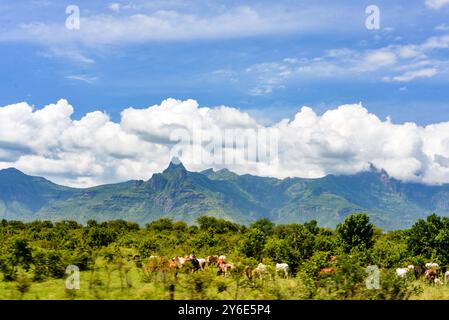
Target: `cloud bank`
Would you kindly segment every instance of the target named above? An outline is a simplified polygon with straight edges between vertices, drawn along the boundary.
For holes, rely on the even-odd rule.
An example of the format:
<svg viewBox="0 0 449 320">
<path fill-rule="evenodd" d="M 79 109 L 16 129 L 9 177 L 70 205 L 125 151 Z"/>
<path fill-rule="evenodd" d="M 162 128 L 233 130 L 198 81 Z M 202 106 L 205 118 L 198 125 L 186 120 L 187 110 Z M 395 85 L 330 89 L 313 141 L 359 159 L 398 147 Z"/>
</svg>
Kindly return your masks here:
<svg viewBox="0 0 449 320">
<path fill-rule="evenodd" d="M 182 160 L 189 170 L 226 167 L 240 174 L 246 173 L 283 178 L 290 176 L 314 178 L 330 174 L 350 174 L 369 169 L 370 162 L 379 168 L 384 168 L 391 176 L 404 181 L 414 181 L 435 184 L 449 182 L 449 121 L 422 127 L 413 123 L 395 124 L 390 119 L 382 120 L 359 104 L 343 105 L 319 115 L 308 107 L 302 107 L 292 120 L 285 119 L 271 126 L 264 126 L 248 114 L 235 108 L 221 106 L 212 108 L 199 106 L 195 100 L 180 101 L 168 98 L 160 104 L 144 109 L 128 108 L 122 111 L 120 122 L 113 122 L 108 115 L 99 111 L 89 113 L 79 120 L 72 119 L 73 108 L 65 99 L 38 109 L 24 102 L 0 107 L 0 168 L 15 167 L 29 174 L 44 176 L 58 183 L 73 186 L 90 186 L 133 179 L 149 179 L 153 173 L 162 171 L 168 164 L 175 148 L 182 152 Z M 233 162 L 229 164 L 204 162 L 196 156 L 205 150 L 210 152 L 210 145 L 204 140 L 200 143 L 179 144 L 179 133 L 195 136 L 210 137 L 218 136 L 227 130 L 242 130 L 250 134 L 268 133 L 277 137 L 277 153 L 275 158 Z M 220 144 L 218 153 L 241 156 L 242 151 L 239 147 Z"/>
</svg>

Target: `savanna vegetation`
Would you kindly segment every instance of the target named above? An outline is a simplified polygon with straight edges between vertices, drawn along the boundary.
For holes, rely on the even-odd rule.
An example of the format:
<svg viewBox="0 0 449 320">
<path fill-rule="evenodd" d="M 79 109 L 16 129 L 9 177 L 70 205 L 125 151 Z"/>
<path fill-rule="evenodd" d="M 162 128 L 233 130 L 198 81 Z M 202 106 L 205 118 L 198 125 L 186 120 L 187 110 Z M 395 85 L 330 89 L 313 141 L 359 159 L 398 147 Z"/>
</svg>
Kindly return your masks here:
<svg viewBox="0 0 449 320">
<path fill-rule="evenodd" d="M 23 222 L 1 220 L 0 225 L 0 299 L 444 299 L 449 297 L 449 286 L 432 282 L 411 272 L 404 278 L 396 275 L 396 268 L 432 262 L 438 263 L 442 272 L 449 263 L 449 218 L 432 215 L 406 230 L 384 232 L 371 224 L 366 214 L 352 214 L 334 230 L 319 227 L 315 221 L 299 224 L 274 225 L 270 220 L 262 219 L 248 226 L 210 217 L 199 217 L 196 226 L 168 219 L 156 220 L 142 227 L 137 224 L 120 220 L 98 223 L 92 220 L 85 225 L 70 221 L 53 222 L 45 221 Z M 225 255 L 232 267 L 226 277 L 218 272 L 216 264 L 206 265 L 205 269 L 196 271 L 187 263 L 181 268 L 167 268 L 165 262 L 176 256 L 183 257 L 192 253 L 197 257 Z M 72 264 L 80 269 L 79 289 L 67 289 L 66 267 Z M 266 275 L 255 277 L 245 277 L 245 270 L 254 270 L 261 262 L 267 267 Z M 373 265 L 379 272 L 378 287 L 366 285 Z M 276 274 L 275 263 L 287 263 L 290 275 Z M 155 255 L 162 265 L 154 265 Z"/>
</svg>

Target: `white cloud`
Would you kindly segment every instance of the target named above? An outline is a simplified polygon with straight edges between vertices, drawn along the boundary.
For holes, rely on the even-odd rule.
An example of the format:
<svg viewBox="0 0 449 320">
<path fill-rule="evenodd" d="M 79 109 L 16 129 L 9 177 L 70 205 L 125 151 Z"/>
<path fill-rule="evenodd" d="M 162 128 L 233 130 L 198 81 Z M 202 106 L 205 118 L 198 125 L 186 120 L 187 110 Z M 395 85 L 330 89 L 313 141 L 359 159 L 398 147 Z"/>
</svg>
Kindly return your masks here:
<svg viewBox="0 0 449 320">
<path fill-rule="evenodd" d="M 211 167 L 220 168 L 225 166 L 241 174 L 246 173 L 284 178 L 290 176 L 315 178 L 328 174 L 351 174 L 368 168 L 370 163 L 385 170 L 398 179 L 431 183 L 449 182 L 449 121 L 422 127 L 413 123 L 395 124 L 389 119 L 382 120 L 358 104 L 341 106 L 318 116 L 311 108 L 303 107 L 292 120 L 286 119 L 272 125 L 263 125 L 247 114 L 237 109 L 223 106 L 211 108 L 201 107 L 193 100 L 180 101 L 169 98 L 158 105 L 143 109 L 128 108 L 122 111 L 120 123 L 113 122 L 107 114 L 98 111 L 89 113 L 79 120 L 72 120 L 73 108 L 65 99 L 38 110 L 24 102 L 0 108 L 0 168 L 15 167 L 30 174 L 45 176 L 59 183 L 75 186 L 86 186 L 135 179 L 147 179 L 154 173 L 165 169 L 176 147 L 182 152 L 182 159 L 189 170 L 201 170 Z M 221 137 L 230 130 L 247 133 L 250 141 L 268 133 L 278 138 L 278 159 L 237 161 L 229 163 L 212 162 L 200 156 L 210 151 L 210 142 L 215 137 Z M 217 154 L 244 159 L 245 147 L 220 143 L 216 148 Z"/>
<path fill-rule="evenodd" d="M 322 5 L 286 2 L 266 2 L 203 1 L 160 0 L 144 1 L 116 1 L 106 2 L 105 7 L 81 6 L 81 21 L 79 30 L 67 30 L 61 18 L 56 19 L 40 12 L 38 18 L 13 20 L 17 22 L 6 25 L 0 36 L 0 41 L 21 41 L 49 45 L 66 45 L 97 48 L 104 45 L 115 45 L 122 46 L 159 41 L 167 41 L 217 39 L 231 39 L 257 36 L 295 34 L 343 33 L 348 31 L 353 32 L 360 24 L 360 13 L 353 10 L 352 5 L 328 3 L 323 11 Z M 21 12 L 15 14 L 20 17 Z"/>
<path fill-rule="evenodd" d="M 446 32 L 444 31 L 449 31 L 449 25 L 443 24 L 441 24 L 435 27 L 436 32 L 437 31 L 441 31 Z"/>
<path fill-rule="evenodd" d="M 375 49 L 371 49 L 360 51 L 353 49 L 344 48 L 327 50 L 323 55 L 310 58 L 297 58 L 291 57 L 276 61 L 258 63 L 247 68 L 240 74 L 242 78 L 246 77 L 247 83 L 255 83 L 248 93 L 255 95 L 263 95 L 270 94 L 276 89 L 285 87 L 286 83 L 293 80 L 329 78 L 333 79 L 340 78 L 361 79 L 390 81 L 407 82 L 419 78 L 429 78 L 439 74 L 448 73 L 449 67 L 449 61 L 437 51 L 449 49 L 449 34 L 436 37 L 430 37 L 420 44 L 392 45 Z"/>
<path fill-rule="evenodd" d="M 78 50 L 76 49 L 70 48 L 64 47 L 66 48 L 56 47 L 52 47 L 50 48 L 44 52 L 40 52 L 40 56 L 41 55 L 47 58 L 55 58 L 53 57 L 66 59 L 76 63 L 83 64 L 94 64 L 95 60 L 85 55 Z"/>
<path fill-rule="evenodd" d="M 81 15 L 81 28 L 75 32 L 65 28 L 63 24 L 58 24 L 51 22 L 30 22 L 15 26 L 0 35 L 0 41 L 19 40 L 50 44 L 79 44 L 93 46 L 114 44 L 123 45 L 131 43 L 143 43 L 151 41 L 162 41 L 227 38 L 238 38 L 257 35 L 273 34 L 290 32 L 299 30 L 303 31 L 320 29 L 319 23 L 307 16 L 316 13 L 318 9 L 309 9 L 286 11 L 282 8 L 263 8 L 246 5 L 241 5 L 214 11 L 204 15 L 199 11 L 195 13 L 170 9 L 161 9 L 150 12 L 132 12 L 126 15 L 102 14 Z M 108 8 L 116 13 L 121 11 L 126 7 L 117 3 L 111 3 Z M 130 8 L 129 4 L 126 8 Z"/>
<path fill-rule="evenodd" d="M 90 84 L 91 84 L 98 80 L 98 78 L 96 77 L 92 77 L 85 75 L 70 75 L 66 76 L 66 79 L 79 81 L 84 82 Z"/>
<path fill-rule="evenodd" d="M 427 68 L 423 69 L 405 72 L 404 74 L 390 78 L 386 77 L 385 80 L 387 81 L 408 82 L 417 78 L 428 78 L 433 76 L 437 74 L 439 72 L 434 68 Z"/>
<path fill-rule="evenodd" d="M 120 3 L 112 3 L 110 4 L 109 4 L 108 8 L 114 12 L 118 13 L 119 11 L 120 13 L 121 5 Z"/>
<path fill-rule="evenodd" d="M 439 9 L 449 4 L 449 0 L 426 0 L 425 3 L 429 8 L 435 9 Z"/>
<path fill-rule="evenodd" d="M 358 64 L 354 69 L 361 72 L 367 72 L 377 70 L 381 68 L 390 66 L 395 64 L 397 59 L 396 54 L 387 48 L 386 49 L 374 50 L 366 53 L 361 59 Z"/>
</svg>

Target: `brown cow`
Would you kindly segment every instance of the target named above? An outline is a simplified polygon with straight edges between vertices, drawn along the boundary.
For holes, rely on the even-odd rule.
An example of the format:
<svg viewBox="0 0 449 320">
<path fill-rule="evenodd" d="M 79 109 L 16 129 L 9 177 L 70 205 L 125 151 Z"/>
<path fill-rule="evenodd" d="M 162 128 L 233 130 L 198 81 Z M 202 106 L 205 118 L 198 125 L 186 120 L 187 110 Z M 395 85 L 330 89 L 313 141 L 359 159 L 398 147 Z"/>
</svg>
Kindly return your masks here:
<svg viewBox="0 0 449 320">
<path fill-rule="evenodd" d="M 336 270 L 333 268 L 325 268 L 321 269 L 319 273 L 321 274 L 319 275 L 323 275 L 334 274 L 336 273 Z"/>
<path fill-rule="evenodd" d="M 179 266 L 176 260 L 176 258 L 168 259 L 162 256 L 150 256 L 150 257 L 145 267 L 145 271 L 149 272 L 160 271 L 164 271 L 175 270 L 179 268 Z"/>
<path fill-rule="evenodd" d="M 174 258 L 173 258 L 169 260 L 168 266 L 170 270 L 174 270 L 178 269 L 178 265 L 175 260 Z"/>
<path fill-rule="evenodd" d="M 252 280 L 252 269 L 250 267 L 246 266 L 243 271 L 244 275 L 248 280 Z"/>
<path fill-rule="evenodd" d="M 150 272 L 159 271 L 159 270 L 163 269 L 164 264 L 164 260 L 162 256 L 152 256 L 154 255 L 150 256 L 146 266 L 145 267 L 145 271 Z"/>
<path fill-rule="evenodd" d="M 436 283 L 436 279 L 438 279 L 438 271 L 434 269 L 429 269 L 425 271 L 425 277 L 432 283 Z"/>
<path fill-rule="evenodd" d="M 226 263 L 223 259 L 219 259 L 217 263 L 218 270 L 217 274 L 220 275 L 224 275 L 224 277 L 227 277 L 228 271 L 229 270 L 234 268 L 235 266 L 231 263 Z"/>
<path fill-rule="evenodd" d="M 213 265 L 217 265 L 219 257 L 216 255 L 211 255 L 213 256 L 208 256 L 206 260 L 207 261 L 207 265 L 209 266 Z"/>
</svg>

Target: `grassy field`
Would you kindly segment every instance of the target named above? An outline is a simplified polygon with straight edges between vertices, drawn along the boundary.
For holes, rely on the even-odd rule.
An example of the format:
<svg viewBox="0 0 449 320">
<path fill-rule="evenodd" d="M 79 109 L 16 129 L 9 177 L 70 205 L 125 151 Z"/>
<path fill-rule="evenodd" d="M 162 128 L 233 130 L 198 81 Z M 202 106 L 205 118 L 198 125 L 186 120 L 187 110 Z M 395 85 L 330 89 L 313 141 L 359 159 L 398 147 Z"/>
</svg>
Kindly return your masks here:
<svg viewBox="0 0 449 320">
<path fill-rule="evenodd" d="M 415 275 L 420 275 L 426 262 L 436 262 L 440 268 L 439 280 L 449 264 L 449 218 L 432 215 L 420 221 L 410 229 L 384 233 L 371 224 L 366 214 L 353 214 L 334 230 L 318 227 L 316 220 L 303 224 L 275 225 L 265 218 L 248 227 L 210 217 L 202 217 L 196 225 L 189 226 L 183 222 L 164 219 L 154 221 L 143 228 L 134 223 L 119 220 L 101 223 L 91 221 L 85 226 L 69 221 L 55 223 L 42 221 L 26 222 L 0 220 L 0 299 L 168 299 L 318 299 L 379 299 L 392 300 L 415 299 L 449 299 L 449 286 L 443 285 L 432 286 L 426 279 L 416 280 Z M 217 274 L 218 266 L 214 264 L 192 274 L 193 263 L 182 264 L 179 260 L 173 265 L 172 257 L 184 257 L 193 253 L 200 258 L 225 255 L 227 263 L 233 264 L 227 277 Z M 66 290 L 66 267 L 75 264 L 80 270 L 80 290 Z M 274 273 L 275 263 L 288 263 L 291 278 L 285 279 Z M 249 280 L 244 273 L 255 275 L 261 272 L 257 267 L 260 261 L 268 267 L 263 280 L 256 276 Z M 395 270 L 410 265 L 416 266 L 415 272 L 409 272 L 405 278 L 397 276 Z M 380 280 L 376 290 L 367 286 L 368 275 Z M 183 266 L 177 272 L 172 269 Z"/>
<path fill-rule="evenodd" d="M 166 273 L 165 278 L 161 272 L 145 273 L 140 269 L 135 267 L 124 268 L 120 271 L 108 269 L 101 261 L 95 271 L 84 271 L 80 273 L 80 290 L 66 290 L 66 279 L 51 279 L 39 282 L 31 282 L 26 292 L 21 293 L 19 289 L 20 281 L 0 282 L 0 300 L 7 300 L 67 300 L 71 299 L 92 300 L 126 300 L 130 299 L 139 300 L 192 299 L 196 300 L 211 299 L 216 300 L 243 299 L 266 299 L 297 300 L 308 299 L 307 289 L 300 277 L 286 279 L 276 276 L 272 276 L 261 279 L 254 279 L 250 281 L 240 274 L 236 274 L 226 277 L 216 275 L 216 267 L 210 267 L 195 273 L 179 272 L 175 278 L 174 273 Z M 416 280 L 411 283 L 420 287 L 420 292 L 412 295 L 409 299 L 416 300 L 426 300 L 433 299 L 444 300 L 449 299 L 449 285 L 434 286 L 423 280 Z M 318 289 L 315 299 L 335 299 L 330 292 L 333 288 L 323 287 Z M 174 285 L 174 290 L 170 290 L 170 285 Z M 355 299 L 364 299 L 364 297 L 355 297 Z"/>
<path fill-rule="evenodd" d="M 226 278 L 222 276 L 217 276 L 215 268 L 194 273 L 179 273 L 175 279 L 173 273 L 167 273 L 164 281 L 162 273 L 156 272 L 148 276 L 138 269 L 134 268 L 125 275 L 115 271 L 109 274 L 104 270 L 98 271 L 93 274 L 87 271 L 80 273 L 80 290 L 65 290 L 65 279 L 53 279 L 41 282 L 33 282 L 26 293 L 22 295 L 18 289 L 18 282 L 0 282 L 0 299 L 61 300 L 62 299 L 147 299 L 151 300 L 170 299 L 170 284 L 174 285 L 173 299 L 302 299 L 300 283 L 297 279 L 286 279 L 276 278 L 248 281 L 242 276 L 234 277 L 230 276 Z"/>
</svg>

